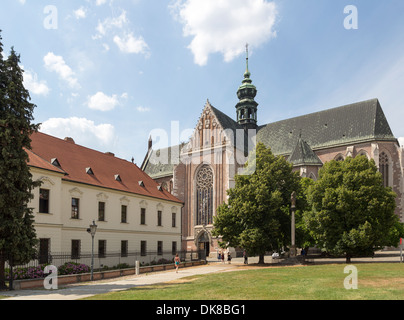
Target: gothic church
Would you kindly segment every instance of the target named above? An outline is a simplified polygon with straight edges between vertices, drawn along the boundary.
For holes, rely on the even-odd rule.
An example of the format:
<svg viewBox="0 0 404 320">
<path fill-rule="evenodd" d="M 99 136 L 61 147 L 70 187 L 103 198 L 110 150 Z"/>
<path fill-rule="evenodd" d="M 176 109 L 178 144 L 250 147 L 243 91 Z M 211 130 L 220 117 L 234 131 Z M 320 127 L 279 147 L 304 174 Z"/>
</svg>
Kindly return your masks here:
<svg viewBox="0 0 404 320">
<path fill-rule="evenodd" d="M 382 174 L 385 186 L 390 186 L 397 195 L 396 201 L 397 205 L 396 213 L 404 223 L 404 204 L 403 194 L 404 190 L 403 171 L 404 151 L 393 134 L 378 99 L 369 100 L 263 125 L 258 125 L 258 104 L 255 100 L 257 89 L 252 83 L 247 57 L 247 66 L 242 83 L 237 92 L 239 101 L 236 105 L 236 120 L 233 119 L 216 108 L 207 101 L 203 109 L 192 136 L 187 143 L 154 151 L 150 137 L 147 153 L 141 168 L 158 183 L 184 203 L 182 211 L 182 249 L 187 250 L 205 249 L 207 253 L 215 253 L 218 248 L 218 240 L 212 236 L 213 220 L 217 207 L 227 200 L 227 189 L 234 187 L 234 178 L 243 166 L 254 142 L 261 142 L 270 147 L 275 155 L 284 155 L 293 165 L 295 171 L 299 171 L 301 176 L 317 179 L 319 170 L 325 162 L 363 155 L 373 159 Z"/>
</svg>

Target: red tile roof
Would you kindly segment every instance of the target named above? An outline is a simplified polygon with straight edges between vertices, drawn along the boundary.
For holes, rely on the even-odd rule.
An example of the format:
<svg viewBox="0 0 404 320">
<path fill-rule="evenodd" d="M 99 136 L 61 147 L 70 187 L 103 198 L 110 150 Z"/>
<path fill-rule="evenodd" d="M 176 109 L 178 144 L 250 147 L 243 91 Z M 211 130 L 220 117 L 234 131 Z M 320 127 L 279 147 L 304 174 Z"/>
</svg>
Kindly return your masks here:
<svg viewBox="0 0 404 320">
<path fill-rule="evenodd" d="M 42 133 L 38 132 L 31 135 L 32 142 L 31 143 L 32 150 L 27 152 L 29 156 L 29 165 L 35 167 L 58 172 L 65 173 L 63 180 L 87 184 L 151 197 L 181 203 L 181 201 L 165 190 L 158 190 L 159 184 L 156 182 L 133 163 L 116 157 L 109 153 L 104 153 L 75 144 L 73 141 L 67 141 Z M 56 158 L 60 167 L 51 164 Z M 87 173 L 90 167 L 93 174 Z M 144 187 L 140 185 L 139 181 L 143 181 Z"/>
</svg>

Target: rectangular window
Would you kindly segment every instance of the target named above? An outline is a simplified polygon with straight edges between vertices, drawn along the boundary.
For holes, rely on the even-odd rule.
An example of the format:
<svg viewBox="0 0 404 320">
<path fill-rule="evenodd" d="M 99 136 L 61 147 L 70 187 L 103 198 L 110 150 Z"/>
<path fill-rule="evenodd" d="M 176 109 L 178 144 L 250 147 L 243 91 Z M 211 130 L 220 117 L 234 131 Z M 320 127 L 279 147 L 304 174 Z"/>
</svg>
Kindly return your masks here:
<svg viewBox="0 0 404 320">
<path fill-rule="evenodd" d="M 128 255 L 128 241 L 126 240 L 122 240 L 121 243 L 121 257 L 127 257 Z"/>
<path fill-rule="evenodd" d="M 121 205 L 121 222 L 123 223 L 127 223 L 127 206 L 125 205 Z"/>
<path fill-rule="evenodd" d="M 141 241 L 141 256 L 146 256 L 147 254 L 146 248 L 146 244 L 147 242 L 145 241 Z"/>
<path fill-rule="evenodd" d="M 79 199 L 77 198 L 72 198 L 71 209 L 71 218 L 74 219 L 79 219 Z"/>
<path fill-rule="evenodd" d="M 158 221 L 157 225 L 159 226 L 162 226 L 162 211 L 158 211 L 157 214 L 157 223 Z"/>
<path fill-rule="evenodd" d="M 176 227 L 176 213 L 172 213 L 172 227 Z"/>
<path fill-rule="evenodd" d="M 50 190 L 42 189 L 40 189 L 39 209 L 39 212 L 42 213 L 49 213 L 49 200 Z"/>
<path fill-rule="evenodd" d="M 145 225 L 146 223 L 146 210 L 145 208 L 141 208 L 141 218 L 140 216 L 141 220 L 140 223 L 141 225 Z"/>
<path fill-rule="evenodd" d="M 99 202 L 98 205 L 98 220 L 101 221 L 105 221 L 105 202 Z"/>
<path fill-rule="evenodd" d="M 71 249 L 71 259 L 80 259 L 80 253 L 81 241 L 79 240 L 72 240 Z"/>
<path fill-rule="evenodd" d="M 106 254 L 106 240 L 99 240 L 98 243 L 98 254 L 99 258 L 105 258 Z"/>
<path fill-rule="evenodd" d="M 158 241 L 157 246 L 157 254 L 159 255 L 163 255 L 163 241 Z"/>
<path fill-rule="evenodd" d="M 172 242 L 172 255 L 175 255 L 177 252 L 177 242 L 173 241 L 175 242 Z"/>
<path fill-rule="evenodd" d="M 50 239 L 39 239 L 39 264 L 45 264 L 49 263 L 50 243 Z"/>
</svg>

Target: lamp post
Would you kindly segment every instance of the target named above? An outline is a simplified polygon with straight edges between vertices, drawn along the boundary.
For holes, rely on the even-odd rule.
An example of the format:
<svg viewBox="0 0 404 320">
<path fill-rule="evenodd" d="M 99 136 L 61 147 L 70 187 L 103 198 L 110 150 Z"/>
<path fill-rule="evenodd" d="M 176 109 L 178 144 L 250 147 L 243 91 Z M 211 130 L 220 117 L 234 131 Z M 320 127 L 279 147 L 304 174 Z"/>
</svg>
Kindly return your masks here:
<svg viewBox="0 0 404 320">
<path fill-rule="evenodd" d="M 91 227 L 87 229 L 87 232 L 90 233 L 90 234 L 92 238 L 92 246 L 91 263 L 91 281 L 93 281 L 93 277 L 94 261 L 94 237 L 97 229 L 97 225 L 96 225 L 94 220 L 93 219 L 93 224 L 89 226 Z"/>
<path fill-rule="evenodd" d="M 291 220 L 291 256 L 294 257 L 296 256 L 295 234 L 295 219 L 296 201 L 296 193 L 294 190 L 291 196 L 291 211 L 292 215 Z"/>
</svg>

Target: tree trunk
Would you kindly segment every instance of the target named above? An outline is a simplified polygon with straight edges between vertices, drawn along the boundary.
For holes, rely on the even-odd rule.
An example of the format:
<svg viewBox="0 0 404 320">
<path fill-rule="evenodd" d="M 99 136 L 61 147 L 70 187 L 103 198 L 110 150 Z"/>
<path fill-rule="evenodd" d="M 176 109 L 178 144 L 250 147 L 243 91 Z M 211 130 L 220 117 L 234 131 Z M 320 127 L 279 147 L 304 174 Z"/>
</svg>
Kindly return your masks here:
<svg viewBox="0 0 404 320">
<path fill-rule="evenodd" d="M 8 289 L 7 288 L 5 280 L 5 261 L 1 255 L 1 252 L 0 255 L 0 290 Z"/>
<path fill-rule="evenodd" d="M 350 264 L 351 262 L 351 255 L 350 254 L 346 254 L 346 264 Z"/>
<path fill-rule="evenodd" d="M 264 254 L 260 254 L 259 257 L 258 265 L 259 264 L 264 264 Z"/>
</svg>

